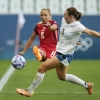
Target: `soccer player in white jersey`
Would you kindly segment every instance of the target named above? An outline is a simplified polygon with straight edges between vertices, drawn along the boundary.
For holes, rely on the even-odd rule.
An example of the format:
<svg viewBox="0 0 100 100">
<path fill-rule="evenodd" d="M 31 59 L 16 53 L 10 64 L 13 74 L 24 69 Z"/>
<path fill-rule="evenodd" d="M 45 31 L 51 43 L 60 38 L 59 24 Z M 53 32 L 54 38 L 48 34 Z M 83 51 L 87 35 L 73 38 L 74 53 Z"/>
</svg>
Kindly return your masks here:
<svg viewBox="0 0 100 100">
<path fill-rule="evenodd" d="M 66 10 L 64 13 L 64 18 L 63 18 L 60 30 L 60 34 L 59 41 L 56 48 L 57 53 L 56 56 L 44 62 L 39 66 L 38 71 L 35 78 L 34 79 L 32 83 L 29 87 L 30 88 L 24 89 L 16 89 L 17 92 L 22 95 L 30 97 L 30 95 L 31 97 L 33 93 L 34 94 L 35 89 L 38 87 L 43 80 L 46 72 L 49 70 L 56 68 L 56 72 L 59 79 L 66 82 L 69 82 L 80 85 L 85 88 L 88 92 L 89 96 L 91 93 L 92 95 L 93 83 L 89 82 L 85 82 L 85 81 L 72 74 L 67 74 L 67 72 L 69 64 L 71 61 L 73 57 L 73 54 L 75 49 L 76 43 L 79 37 L 81 36 L 82 32 L 86 33 L 90 35 L 95 36 L 100 38 L 100 33 L 97 32 L 89 29 L 87 28 L 79 22 L 79 21 L 81 17 L 81 13 L 77 11 L 77 9 L 73 7 L 71 7 L 67 9 Z"/>
</svg>

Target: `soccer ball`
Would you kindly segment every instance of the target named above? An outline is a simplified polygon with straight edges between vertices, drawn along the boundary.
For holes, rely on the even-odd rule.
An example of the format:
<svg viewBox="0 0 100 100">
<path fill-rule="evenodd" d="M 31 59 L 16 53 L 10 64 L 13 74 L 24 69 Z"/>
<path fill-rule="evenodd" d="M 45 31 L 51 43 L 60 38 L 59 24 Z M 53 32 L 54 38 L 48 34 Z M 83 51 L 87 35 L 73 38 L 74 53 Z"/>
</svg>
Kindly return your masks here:
<svg viewBox="0 0 100 100">
<path fill-rule="evenodd" d="M 12 59 L 12 65 L 14 68 L 19 70 L 25 67 L 26 63 L 26 61 L 24 57 L 20 55 L 15 55 Z"/>
</svg>

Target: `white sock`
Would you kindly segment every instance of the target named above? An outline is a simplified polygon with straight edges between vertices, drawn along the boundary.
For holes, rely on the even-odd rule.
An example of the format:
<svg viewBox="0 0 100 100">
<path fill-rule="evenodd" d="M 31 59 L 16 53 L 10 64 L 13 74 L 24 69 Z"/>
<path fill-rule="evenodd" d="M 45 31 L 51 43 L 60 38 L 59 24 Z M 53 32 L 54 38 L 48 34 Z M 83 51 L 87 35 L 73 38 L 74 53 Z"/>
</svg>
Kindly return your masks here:
<svg viewBox="0 0 100 100">
<path fill-rule="evenodd" d="M 38 87 L 43 80 L 44 78 L 45 73 L 42 74 L 42 73 L 37 72 L 37 73 L 32 83 L 28 89 L 30 93 L 31 92 L 32 93 L 35 89 L 36 88 Z"/>
<path fill-rule="evenodd" d="M 82 86 L 86 88 L 88 87 L 86 83 L 86 82 L 74 75 L 70 74 L 66 74 L 66 79 L 64 80 L 71 82 Z"/>
</svg>

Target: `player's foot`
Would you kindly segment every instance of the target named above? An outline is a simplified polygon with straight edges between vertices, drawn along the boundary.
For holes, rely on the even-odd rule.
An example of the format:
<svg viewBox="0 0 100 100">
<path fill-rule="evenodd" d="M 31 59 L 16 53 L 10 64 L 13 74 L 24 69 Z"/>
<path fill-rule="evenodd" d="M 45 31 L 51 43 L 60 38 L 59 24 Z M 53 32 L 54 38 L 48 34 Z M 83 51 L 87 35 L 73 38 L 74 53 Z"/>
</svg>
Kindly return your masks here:
<svg viewBox="0 0 100 100">
<path fill-rule="evenodd" d="M 21 95 L 25 95 L 23 96 L 29 97 L 33 95 L 33 93 L 31 93 L 27 90 L 29 89 L 16 89 L 16 91 Z"/>
<path fill-rule="evenodd" d="M 38 61 L 41 61 L 42 59 L 42 57 L 37 46 L 34 46 L 33 48 L 33 52 L 35 55 Z"/>
<path fill-rule="evenodd" d="M 91 95 L 93 90 L 93 83 L 87 83 L 88 87 L 88 88 L 85 89 L 87 90 L 89 95 Z"/>
</svg>

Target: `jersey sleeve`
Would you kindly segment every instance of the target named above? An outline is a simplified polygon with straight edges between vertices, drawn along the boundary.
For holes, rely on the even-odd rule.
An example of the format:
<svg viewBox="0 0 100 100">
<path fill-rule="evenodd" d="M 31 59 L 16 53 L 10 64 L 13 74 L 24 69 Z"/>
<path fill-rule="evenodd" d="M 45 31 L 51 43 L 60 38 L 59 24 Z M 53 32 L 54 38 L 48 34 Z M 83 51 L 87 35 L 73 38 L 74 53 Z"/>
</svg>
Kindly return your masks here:
<svg viewBox="0 0 100 100">
<path fill-rule="evenodd" d="M 79 34 L 81 34 L 84 29 L 86 29 L 86 27 L 80 23 L 77 28 Z"/>
<path fill-rule="evenodd" d="M 50 25 L 56 24 L 57 26 L 57 22 L 53 20 L 48 21 L 52 24 Z"/>
<path fill-rule="evenodd" d="M 37 24 L 34 29 L 34 31 L 38 36 L 37 26 L 38 28 Z"/>
</svg>

